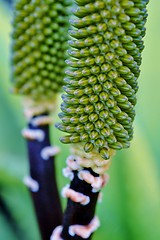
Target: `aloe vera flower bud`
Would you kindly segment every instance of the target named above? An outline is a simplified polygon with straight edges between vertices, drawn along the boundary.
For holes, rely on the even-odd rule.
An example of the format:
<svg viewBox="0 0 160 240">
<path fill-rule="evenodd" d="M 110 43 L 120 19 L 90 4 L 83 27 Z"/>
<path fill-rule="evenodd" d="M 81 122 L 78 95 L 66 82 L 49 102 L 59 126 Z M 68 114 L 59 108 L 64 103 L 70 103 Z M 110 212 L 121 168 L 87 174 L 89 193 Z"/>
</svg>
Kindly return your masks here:
<svg viewBox="0 0 160 240">
<path fill-rule="evenodd" d="M 68 9 L 69 1 L 63 0 L 56 1 L 54 0 L 35 0 L 31 1 L 27 0 L 16 0 L 14 3 L 12 42 L 12 70 L 13 92 L 24 95 L 38 105 L 45 105 L 44 108 L 47 108 L 47 104 L 51 105 L 55 97 L 55 93 L 58 92 L 63 84 L 66 54 L 68 22 Z"/>
<path fill-rule="evenodd" d="M 126 0 L 104 0 L 100 1 L 96 0 L 76 0 L 72 10 L 73 14 L 70 20 L 71 27 L 69 31 L 70 38 L 69 43 L 68 58 L 66 62 L 68 66 L 66 73 L 64 92 L 66 92 L 62 97 L 63 101 L 61 108 L 62 112 L 59 116 L 62 122 L 56 125 L 58 129 L 69 134 L 60 138 L 61 142 L 66 143 L 73 143 L 75 147 L 81 145 L 86 153 L 96 152 L 101 157 L 105 159 L 110 158 L 110 151 L 116 149 L 128 148 L 133 135 L 133 123 L 135 115 L 136 93 L 138 89 L 138 84 L 137 80 L 140 73 L 141 57 L 141 53 L 144 47 L 143 40 L 145 33 L 145 24 L 147 16 L 146 10 L 147 0 L 134 0 L 130 1 Z"/>
</svg>

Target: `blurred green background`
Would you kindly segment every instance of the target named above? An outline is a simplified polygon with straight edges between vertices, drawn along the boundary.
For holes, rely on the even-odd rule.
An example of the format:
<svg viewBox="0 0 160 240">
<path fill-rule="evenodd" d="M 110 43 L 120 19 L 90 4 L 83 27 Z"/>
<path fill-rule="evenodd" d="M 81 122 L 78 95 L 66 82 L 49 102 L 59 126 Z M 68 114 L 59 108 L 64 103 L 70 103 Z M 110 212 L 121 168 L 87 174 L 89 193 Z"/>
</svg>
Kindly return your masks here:
<svg viewBox="0 0 160 240">
<path fill-rule="evenodd" d="M 154 0 L 149 2 L 148 9 L 149 17 L 146 25 L 147 29 L 147 33 L 145 39 L 145 49 L 143 53 L 143 63 L 141 67 L 141 75 L 139 79 L 139 84 L 140 88 L 138 93 L 137 114 L 135 124 L 135 132 L 134 139 L 129 150 L 122 150 L 117 154 L 109 171 L 110 175 L 110 183 L 103 191 L 103 202 L 97 206 L 97 214 L 100 218 L 101 222 L 101 226 L 94 236 L 93 240 L 154 240 L 160 239 L 160 190 L 159 186 L 160 182 L 160 149 L 159 145 L 160 139 L 160 89 L 160 46 L 159 42 L 160 38 L 160 13 L 159 15 L 160 4 L 160 0 Z M 0 240 L 40 240 L 33 209 L 29 194 L 22 182 L 23 177 L 28 173 L 28 166 L 25 147 L 25 143 L 21 136 L 21 130 L 25 125 L 25 120 L 23 114 L 20 97 L 14 96 L 10 93 L 11 86 L 9 65 L 10 61 L 10 37 L 12 12 L 7 3 L 0 1 Z M 57 160 L 58 169 L 57 174 L 59 182 L 59 190 L 68 181 L 62 176 L 61 169 L 65 164 L 65 160 L 68 153 L 67 147 L 62 146 L 58 140 L 60 134 L 55 128 L 52 137 L 53 142 L 62 147 L 62 151 Z M 65 205 L 65 199 L 62 204 Z M 54 120 L 57 121 L 56 115 Z"/>
</svg>

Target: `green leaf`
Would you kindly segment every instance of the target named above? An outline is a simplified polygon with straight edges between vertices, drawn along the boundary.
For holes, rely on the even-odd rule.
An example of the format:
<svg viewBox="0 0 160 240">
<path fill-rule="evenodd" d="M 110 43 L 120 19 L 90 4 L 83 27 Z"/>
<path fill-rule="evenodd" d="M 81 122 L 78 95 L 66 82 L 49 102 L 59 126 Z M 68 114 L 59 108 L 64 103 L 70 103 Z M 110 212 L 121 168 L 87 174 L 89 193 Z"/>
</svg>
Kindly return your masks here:
<svg viewBox="0 0 160 240">
<path fill-rule="evenodd" d="M 12 177 L 5 172 L 6 171 L 1 171 L 0 174 L 0 187 L 1 191 L 0 196 L 3 201 L 4 202 L 8 212 L 12 221 L 10 221 L 10 228 L 15 231 L 16 236 L 17 234 L 17 239 L 30 240 L 40 239 L 34 213 L 33 208 L 28 190 L 24 184 L 18 178 L 14 177 Z"/>
</svg>

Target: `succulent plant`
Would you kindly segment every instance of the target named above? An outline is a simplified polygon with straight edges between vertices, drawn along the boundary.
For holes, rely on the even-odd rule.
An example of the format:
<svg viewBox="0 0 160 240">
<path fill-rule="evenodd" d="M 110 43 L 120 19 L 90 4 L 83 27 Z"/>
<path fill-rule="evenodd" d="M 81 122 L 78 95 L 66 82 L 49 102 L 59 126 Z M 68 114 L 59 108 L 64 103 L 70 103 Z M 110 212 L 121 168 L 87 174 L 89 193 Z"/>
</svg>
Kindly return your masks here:
<svg viewBox="0 0 160 240">
<path fill-rule="evenodd" d="M 139 67 L 141 63 L 141 53 L 144 47 L 143 42 L 145 31 L 144 27 L 147 15 L 146 8 L 147 0 L 136 0 L 132 1 L 124 0 L 105 0 L 101 1 L 93 0 L 75 0 L 75 4 L 73 8 L 73 15 L 70 20 L 72 26 L 69 32 L 70 37 L 69 44 L 68 57 L 66 62 L 68 66 L 66 73 L 64 91 L 67 93 L 62 95 L 63 102 L 60 107 L 62 111 L 59 115 L 62 122 L 57 124 L 56 127 L 69 134 L 59 139 L 64 143 L 82 144 L 83 148 L 86 153 L 95 151 L 104 159 L 110 158 L 110 149 L 116 149 L 128 148 L 133 135 L 133 122 L 135 115 L 136 93 L 138 89 L 138 84 L 137 79 L 139 75 L 140 71 Z"/>
<path fill-rule="evenodd" d="M 55 230 L 51 238 L 76 239 L 90 239 L 93 233 L 99 225 L 98 219 L 94 217 L 96 204 L 100 190 L 108 181 L 108 176 L 104 174 L 110 165 L 111 157 L 115 150 L 129 147 L 133 134 L 133 123 L 135 116 L 136 93 L 138 89 L 138 78 L 140 73 L 141 53 L 144 47 L 143 40 L 145 33 L 145 24 L 147 16 L 146 7 L 148 0 L 75 0 L 72 5 L 72 13 L 67 11 L 70 2 L 66 0 L 15 0 L 13 24 L 14 28 L 12 35 L 13 41 L 12 48 L 13 78 L 14 92 L 25 95 L 34 105 L 39 106 L 41 110 L 33 109 L 28 126 L 23 135 L 28 139 L 31 178 L 27 179 L 32 186 L 36 183 L 39 187 L 36 194 L 32 193 L 34 199 L 43 239 L 49 239 L 53 225 L 49 225 L 49 232 L 45 226 L 51 220 L 44 220 L 44 216 L 51 215 L 53 205 L 49 203 L 49 213 L 40 214 L 41 208 L 40 197 L 42 201 L 50 194 L 50 186 L 47 179 L 52 179 L 57 199 L 51 194 L 55 203 L 55 213 L 52 217 Z M 57 227 L 61 222 L 61 208 L 57 191 L 56 180 L 52 178 L 54 174 L 54 168 L 48 176 L 47 171 L 52 169 L 52 158 L 57 150 L 51 147 L 49 142 L 48 125 L 50 121 L 48 114 L 52 108 L 56 93 L 60 90 L 62 84 L 65 92 L 62 96 L 61 112 L 59 116 L 62 122 L 56 124 L 56 128 L 68 134 L 60 138 L 62 143 L 72 143 L 72 154 L 67 160 L 67 167 L 64 171 L 64 175 L 70 178 L 71 184 L 63 189 L 63 196 L 69 198 L 62 225 Z M 67 47 L 69 16 L 70 18 L 69 42 Z M 51 164 L 44 163 L 47 158 Z M 64 54 L 68 48 L 68 55 Z M 43 183 L 47 183 L 47 188 L 43 185 Z M 47 201 L 52 203 L 51 197 Z M 59 213 L 59 221 L 56 220 Z"/>
</svg>

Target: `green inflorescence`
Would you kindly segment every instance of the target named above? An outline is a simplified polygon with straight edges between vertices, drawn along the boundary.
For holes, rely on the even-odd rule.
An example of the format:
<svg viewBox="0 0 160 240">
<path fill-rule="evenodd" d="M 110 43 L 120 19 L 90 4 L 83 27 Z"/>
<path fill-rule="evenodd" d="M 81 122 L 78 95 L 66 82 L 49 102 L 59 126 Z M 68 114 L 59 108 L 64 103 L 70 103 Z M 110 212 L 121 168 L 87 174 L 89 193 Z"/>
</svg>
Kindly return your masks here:
<svg viewBox="0 0 160 240">
<path fill-rule="evenodd" d="M 60 138 L 62 143 L 83 143 L 85 152 L 97 150 L 102 158 L 107 159 L 110 157 L 108 153 L 110 149 L 120 149 L 129 147 L 133 134 L 133 122 L 135 115 L 136 94 L 138 87 L 137 79 L 139 75 L 140 71 L 139 67 L 141 63 L 141 53 L 144 47 L 142 38 L 146 35 L 144 26 L 147 18 L 146 7 L 148 0 L 136 0 L 132 1 L 124 0 L 76 0 L 72 11 L 73 15 L 70 21 L 72 27 L 69 32 L 70 36 L 68 52 L 69 56 L 67 61 L 68 67 L 66 74 L 64 90 L 67 93 L 62 95 L 63 102 L 61 106 L 62 112 L 58 115 L 63 122 L 56 124 L 57 128 L 70 134 Z"/>
<path fill-rule="evenodd" d="M 68 18 L 67 7 L 70 1 L 64 0 L 15 0 L 14 7 L 13 29 L 12 38 L 13 39 L 12 46 L 12 75 L 14 87 L 13 91 L 28 96 L 32 99 L 38 101 L 44 99 L 48 100 L 51 99 L 63 84 L 66 54 L 65 54 L 67 46 Z"/>
</svg>

